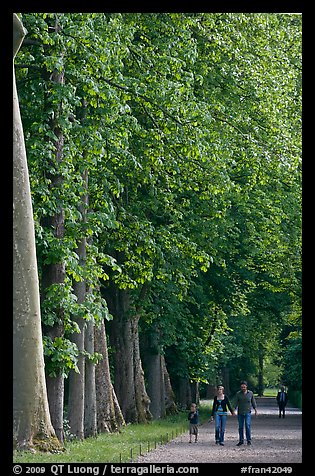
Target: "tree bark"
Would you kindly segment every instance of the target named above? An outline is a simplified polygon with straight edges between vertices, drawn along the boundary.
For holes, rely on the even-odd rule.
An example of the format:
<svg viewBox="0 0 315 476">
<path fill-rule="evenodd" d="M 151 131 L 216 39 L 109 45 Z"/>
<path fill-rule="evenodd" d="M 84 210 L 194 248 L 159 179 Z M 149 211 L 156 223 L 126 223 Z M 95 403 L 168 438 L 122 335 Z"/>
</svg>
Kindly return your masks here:
<svg viewBox="0 0 315 476">
<path fill-rule="evenodd" d="M 207 385 L 206 394 L 206 399 L 213 399 L 216 393 L 216 385 L 210 384 Z"/>
<path fill-rule="evenodd" d="M 164 370 L 162 366 L 162 355 L 158 353 L 152 354 L 148 353 L 144 362 L 145 366 L 145 372 L 147 384 L 147 391 L 151 402 L 150 405 L 150 411 L 154 419 L 162 418 L 166 415 L 165 402 L 165 389 L 164 374 Z"/>
<path fill-rule="evenodd" d="M 45 379 L 41 323 L 39 288 L 33 214 L 26 152 L 15 78 L 15 73 L 13 67 L 13 244 L 14 248 L 13 255 L 13 442 L 14 448 L 21 450 L 60 451 L 62 447 L 57 439 L 50 417 Z M 17 54 L 26 32 L 19 18 L 14 13 L 13 18 L 13 58 Z"/>
<path fill-rule="evenodd" d="M 262 344 L 259 344 L 258 353 L 259 370 L 258 373 L 258 394 L 259 396 L 263 396 L 264 390 L 264 349 Z"/>
<path fill-rule="evenodd" d="M 94 328 L 95 344 L 95 351 L 103 355 L 103 359 L 96 365 L 95 373 L 96 387 L 96 399 L 97 421 L 97 428 L 98 432 L 111 432 L 118 431 L 121 426 L 125 424 L 124 419 L 115 394 L 114 388 L 111 381 L 109 361 L 108 357 L 107 340 L 104 321 L 102 321 L 101 325 Z"/>
<path fill-rule="evenodd" d="M 137 315 L 130 319 L 131 331 L 131 335 L 133 346 L 133 354 L 134 376 L 134 380 L 135 400 L 137 412 L 137 423 L 144 423 L 152 420 L 152 414 L 149 409 L 150 403 L 150 399 L 147 393 L 145 385 L 144 374 L 140 355 L 139 332 L 138 327 L 138 323 L 140 316 Z"/>
<path fill-rule="evenodd" d="M 84 405 L 85 383 L 85 367 L 84 344 L 85 322 L 83 318 L 74 316 L 74 322 L 78 324 L 79 332 L 72 333 L 71 341 L 76 344 L 79 353 L 77 365 L 79 373 L 71 369 L 69 376 L 69 387 L 68 416 L 69 424 L 71 433 L 80 440 L 84 440 Z M 86 298 L 86 282 L 83 280 L 78 282 L 74 280 L 73 287 L 74 294 L 77 296 L 77 303 L 80 304 L 84 303 Z M 86 237 L 82 236 L 77 249 L 77 253 L 79 257 L 79 265 L 84 268 L 86 263 Z M 86 223 L 86 215 L 88 203 L 88 196 L 86 191 L 83 197 L 82 202 L 79 208 L 82 218 L 82 224 Z M 85 189 L 87 192 L 88 184 L 88 172 L 85 170 L 82 176 L 84 183 Z"/>
<path fill-rule="evenodd" d="M 223 369 L 223 384 L 225 389 L 225 393 L 228 395 L 230 395 L 230 369 L 226 366 L 224 366 Z"/>
<path fill-rule="evenodd" d="M 145 422 L 152 419 L 152 415 L 149 410 L 149 405 L 150 401 L 145 388 L 144 377 L 140 356 L 139 344 L 138 325 L 139 316 L 129 315 L 131 302 L 129 292 L 112 286 L 106 297 L 110 311 L 114 317 L 113 321 L 109 324 L 111 344 L 114 350 L 113 358 L 114 360 L 114 387 L 125 421 L 135 423 Z"/>
<path fill-rule="evenodd" d="M 96 397 L 95 374 L 95 365 L 89 358 L 85 358 L 85 392 L 84 399 L 85 403 L 84 420 L 84 437 L 96 436 L 97 432 L 96 404 Z M 85 350 L 92 355 L 94 352 L 94 322 L 91 320 L 87 322 L 85 332 Z"/>
<path fill-rule="evenodd" d="M 85 322 L 83 318 L 76 318 L 75 320 L 80 330 L 80 333 L 74 333 L 71 337 L 71 341 L 76 344 L 79 353 L 77 365 L 79 372 L 78 373 L 71 369 L 69 376 L 69 387 L 68 410 L 68 419 L 71 433 L 77 437 L 77 439 L 82 440 L 84 439 L 84 405 L 85 383 L 85 365 L 84 346 Z M 78 299 L 77 303 L 82 303 L 85 297 L 85 282 L 78 283 L 74 283 L 74 293 Z"/>
<path fill-rule="evenodd" d="M 64 403 L 63 399 L 64 389 L 64 383 L 63 368 L 56 376 L 46 375 L 48 398 L 52 423 L 55 429 L 56 435 L 62 444 L 64 440 L 63 417 Z M 44 265 L 42 273 L 42 282 L 43 296 L 45 296 L 45 292 L 53 284 L 63 284 L 65 279 L 65 266 L 64 262 L 58 262 Z M 55 116 L 51 123 L 51 127 L 56 138 L 54 141 L 55 151 L 55 163 L 56 169 L 63 159 L 64 137 L 62 129 L 58 123 L 59 112 L 57 108 Z M 53 230 L 55 238 L 61 240 L 64 236 L 64 210 L 62 206 L 53 216 L 44 218 L 45 226 Z M 60 307 L 55 310 L 56 318 L 53 326 L 45 326 L 45 334 L 53 341 L 57 338 L 63 338 L 64 334 L 64 310 Z M 56 173 L 50 175 L 51 181 L 51 189 L 60 189 L 63 185 L 63 175 Z M 60 71 L 54 71 L 51 75 L 51 80 L 59 85 L 64 85 L 64 70 Z M 55 27 L 55 31 L 58 32 L 60 28 L 56 18 Z"/>
<path fill-rule="evenodd" d="M 169 415 L 174 414 L 178 412 L 177 406 L 175 400 L 175 393 L 173 390 L 169 374 L 167 368 L 165 358 L 163 354 L 161 357 L 163 373 L 164 375 L 165 397 L 165 407 L 166 415 Z"/>
<path fill-rule="evenodd" d="M 162 355 L 160 354 L 159 343 L 159 332 L 158 327 L 151 326 L 150 332 L 142 334 L 141 345 L 143 365 L 146 379 L 147 388 L 147 392 L 150 399 L 150 411 L 154 419 L 157 419 L 165 416 L 166 412 L 165 407 L 165 393 L 164 370 L 162 359 Z"/>
<path fill-rule="evenodd" d="M 64 441 L 63 413 L 64 401 L 64 379 L 62 375 L 55 377 L 46 376 L 47 392 L 52 423 L 54 427 L 56 435 L 61 443 L 65 442 Z"/>
<path fill-rule="evenodd" d="M 197 404 L 199 404 L 200 400 L 199 386 L 199 382 L 195 381 L 189 383 L 190 388 L 191 402 L 193 402 Z M 190 406 L 190 403 L 189 404 Z"/>
<path fill-rule="evenodd" d="M 63 395 L 64 380 L 62 368 L 57 376 L 50 376 L 46 373 L 47 388 L 50 411 L 52 423 L 55 429 L 57 437 L 62 444 L 64 440 L 63 421 L 63 399 L 61 399 L 61 394 Z M 64 263 L 53 263 L 43 266 L 42 277 L 42 282 L 43 296 L 45 296 L 45 292 L 53 284 L 63 284 L 65 277 L 65 267 Z M 55 309 L 56 317 L 56 323 L 52 326 L 44 326 L 45 334 L 53 341 L 57 338 L 62 338 L 64 334 L 63 315 L 64 313 L 62 308 Z M 59 239 L 63 238 L 64 234 L 64 212 L 62 208 L 55 216 L 47 218 L 45 224 L 53 229 L 55 237 Z M 60 131 L 54 131 L 58 138 L 56 146 L 56 160 L 60 162 L 63 143 L 63 137 Z M 60 187 L 60 178 L 57 176 L 52 178 L 52 187 Z"/>
<path fill-rule="evenodd" d="M 192 402 L 191 387 L 188 378 L 180 377 L 178 380 L 178 390 L 177 388 L 178 394 L 178 401 L 181 407 L 185 409 L 189 408 Z"/>
</svg>

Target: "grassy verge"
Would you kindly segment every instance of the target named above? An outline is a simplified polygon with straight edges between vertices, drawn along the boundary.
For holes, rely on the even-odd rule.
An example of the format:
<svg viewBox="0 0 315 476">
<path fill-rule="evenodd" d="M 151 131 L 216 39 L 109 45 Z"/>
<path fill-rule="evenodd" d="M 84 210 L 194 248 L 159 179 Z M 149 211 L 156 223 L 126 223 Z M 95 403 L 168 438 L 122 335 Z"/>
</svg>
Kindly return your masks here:
<svg viewBox="0 0 315 476">
<path fill-rule="evenodd" d="M 264 391 L 263 395 L 266 397 L 276 397 L 278 390 L 278 388 L 274 387 L 276 388 L 265 388 Z"/>
<path fill-rule="evenodd" d="M 66 448 L 65 452 L 61 454 L 50 454 L 44 453 L 32 454 L 28 452 L 13 452 L 13 463 L 104 463 L 109 462 L 114 463 L 135 461 L 140 454 L 144 454 L 161 444 L 164 444 L 181 434 L 187 433 L 188 439 L 188 421 L 187 419 L 188 411 L 182 411 L 177 414 L 145 424 L 129 424 L 122 428 L 120 432 L 109 434 L 100 434 L 94 438 L 88 438 L 83 441 L 78 441 L 66 442 L 65 446 Z M 200 423 L 208 421 L 210 413 L 210 402 L 206 402 L 199 405 L 200 417 Z"/>
</svg>

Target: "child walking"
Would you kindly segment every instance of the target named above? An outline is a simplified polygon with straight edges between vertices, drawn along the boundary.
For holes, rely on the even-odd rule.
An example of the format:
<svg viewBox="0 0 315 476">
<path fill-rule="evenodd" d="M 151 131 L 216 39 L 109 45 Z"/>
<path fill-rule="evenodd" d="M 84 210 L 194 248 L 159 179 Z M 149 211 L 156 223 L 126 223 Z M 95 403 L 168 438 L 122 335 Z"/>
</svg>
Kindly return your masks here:
<svg viewBox="0 0 315 476">
<path fill-rule="evenodd" d="M 192 443 L 192 435 L 196 436 L 195 437 L 195 443 L 197 442 L 198 436 L 199 413 L 197 409 L 197 405 L 194 403 L 191 404 L 190 412 L 188 413 L 189 427 L 189 443 Z"/>
</svg>

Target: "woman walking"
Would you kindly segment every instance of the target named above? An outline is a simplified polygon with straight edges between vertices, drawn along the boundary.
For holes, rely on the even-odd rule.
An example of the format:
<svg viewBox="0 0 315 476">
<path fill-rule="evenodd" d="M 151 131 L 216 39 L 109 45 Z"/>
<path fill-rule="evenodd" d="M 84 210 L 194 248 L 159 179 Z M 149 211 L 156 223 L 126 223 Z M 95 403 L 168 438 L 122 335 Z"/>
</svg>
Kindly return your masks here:
<svg viewBox="0 0 315 476">
<path fill-rule="evenodd" d="M 215 417 L 215 440 L 216 444 L 221 444 L 219 445 L 224 446 L 224 437 L 227 417 L 228 413 L 228 409 L 234 416 L 234 410 L 233 410 L 228 397 L 224 393 L 224 386 L 218 384 L 217 389 L 217 393 L 214 397 L 213 405 L 210 420 L 211 422 Z"/>
</svg>

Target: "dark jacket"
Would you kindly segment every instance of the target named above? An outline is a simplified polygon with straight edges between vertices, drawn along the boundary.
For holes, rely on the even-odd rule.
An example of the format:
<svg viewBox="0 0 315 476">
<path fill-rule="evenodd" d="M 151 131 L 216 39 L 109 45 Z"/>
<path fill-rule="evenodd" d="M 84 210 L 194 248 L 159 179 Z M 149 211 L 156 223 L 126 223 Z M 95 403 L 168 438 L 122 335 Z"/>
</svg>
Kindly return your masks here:
<svg viewBox="0 0 315 476">
<path fill-rule="evenodd" d="M 232 414 L 233 412 L 233 410 L 228 397 L 225 395 L 223 400 L 221 400 L 221 406 L 223 411 L 226 412 L 227 412 L 227 408 L 229 409 Z M 218 398 L 217 396 L 214 396 L 214 398 L 211 416 L 214 416 L 214 414 L 218 409 L 219 405 Z"/>
<path fill-rule="evenodd" d="M 283 392 L 284 394 L 284 400 L 281 402 L 280 397 L 281 399 L 281 394 L 282 392 L 280 391 L 278 391 L 276 399 L 279 406 L 281 404 L 285 406 L 287 404 L 288 400 L 288 396 L 286 392 Z"/>
<path fill-rule="evenodd" d="M 194 412 L 190 411 L 188 415 L 188 420 L 189 420 L 191 424 L 198 424 L 199 422 L 199 411 L 197 410 Z"/>
</svg>

